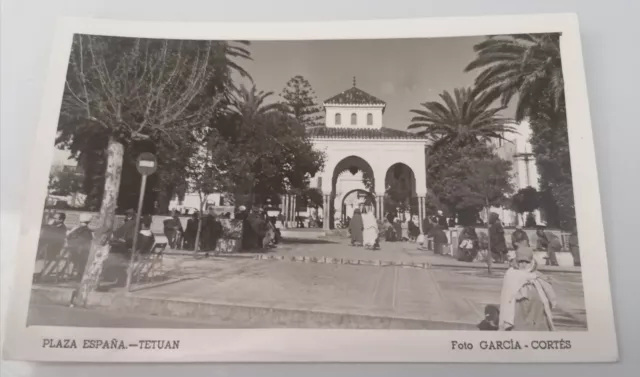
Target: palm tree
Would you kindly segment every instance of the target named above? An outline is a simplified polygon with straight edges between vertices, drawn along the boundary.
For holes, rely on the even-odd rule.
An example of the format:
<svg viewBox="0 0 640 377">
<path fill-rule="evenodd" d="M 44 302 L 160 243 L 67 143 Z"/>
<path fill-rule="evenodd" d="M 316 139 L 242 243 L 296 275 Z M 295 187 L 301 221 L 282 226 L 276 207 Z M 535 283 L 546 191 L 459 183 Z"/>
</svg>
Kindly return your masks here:
<svg viewBox="0 0 640 377">
<path fill-rule="evenodd" d="M 515 117 L 517 121 L 534 114 L 540 110 L 541 102 L 546 102 L 556 111 L 562 110 L 564 106 L 564 86 L 561 63 L 559 34 L 521 34 L 523 35 L 493 36 L 473 47 L 478 56 L 464 70 L 469 71 L 479 68 L 483 69 L 477 77 L 475 83 L 477 87 L 501 98 L 503 107 L 518 93 L 518 98 Z"/>
<path fill-rule="evenodd" d="M 238 89 L 230 107 L 232 112 L 242 117 L 245 122 L 250 122 L 259 116 L 274 110 L 280 109 L 278 103 L 265 104 L 265 102 L 270 96 L 274 94 L 273 92 L 258 91 L 254 83 L 253 86 L 249 89 L 243 85 Z"/>
<path fill-rule="evenodd" d="M 440 96 L 443 103 L 436 101 L 422 103 L 423 109 L 414 109 L 410 111 L 416 115 L 412 119 L 409 129 L 422 129 L 417 134 L 431 138 L 438 143 L 453 143 L 466 144 L 493 139 L 504 139 L 506 133 L 514 133 L 515 129 L 511 124 L 511 119 L 503 117 L 499 114 L 504 107 L 491 107 L 492 103 L 496 101 L 496 96 L 483 92 L 476 88 L 456 88 L 453 94 L 445 90 Z"/>
</svg>

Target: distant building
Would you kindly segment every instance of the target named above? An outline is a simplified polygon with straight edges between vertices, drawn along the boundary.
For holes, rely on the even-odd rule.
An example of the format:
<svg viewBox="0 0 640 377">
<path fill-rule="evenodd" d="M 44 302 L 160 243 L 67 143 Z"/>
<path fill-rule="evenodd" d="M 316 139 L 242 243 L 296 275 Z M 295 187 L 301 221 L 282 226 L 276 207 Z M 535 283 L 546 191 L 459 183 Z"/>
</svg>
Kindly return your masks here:
<svg viewBox="0 0 640 377">
<path fill-rule="evenodd" d="M 378 219 L 382 219 L 386 212 L 396 212 L 398 208 L 386 208 L 385 195 L 391 186 L 407 194 L 405 200 L 412 210 L 422 218 L 425 214 L 427 189 L 425 151 L 427 140 L 411 132 L 385 127 L 383 118 L 386 102 L 358 88 L 354 79 L 353 86 L 323 102 L 325 113 L 325 125 L 308 129 L 310 139 L 316 149 L 324 152 L 326 156 L 324 169 L 311 179 L 311 187 L 317 188 L 322 192 L 324 200 L 323 213 L 317 215 L 323 219 L 323 227 L 328 230 L 339 221 L 352 216 L 356 207 L 373 212 Z M 291 219 L 291 214 L 297 213 L 295 206 L 295 198 L 285 197 L 283 209 L 287 219 Z"/>
</svg>

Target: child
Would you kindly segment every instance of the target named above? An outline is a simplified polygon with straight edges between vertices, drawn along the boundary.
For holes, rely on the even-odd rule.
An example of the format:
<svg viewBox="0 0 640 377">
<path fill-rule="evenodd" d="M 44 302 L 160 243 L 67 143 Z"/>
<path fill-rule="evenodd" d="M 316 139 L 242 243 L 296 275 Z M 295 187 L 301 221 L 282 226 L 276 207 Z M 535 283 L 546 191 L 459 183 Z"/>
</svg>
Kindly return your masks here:
<svg viewBox="0 0 640 377">
<path fill-rule="evenodd" d="M 498 324 L 499 322 L 499 310 L 497 306 L 489 304 L 485 306 L 485 318 L 477 326 L 479 330 L 484 331 L 497 331 L 499 328 Z"/>
</svg>

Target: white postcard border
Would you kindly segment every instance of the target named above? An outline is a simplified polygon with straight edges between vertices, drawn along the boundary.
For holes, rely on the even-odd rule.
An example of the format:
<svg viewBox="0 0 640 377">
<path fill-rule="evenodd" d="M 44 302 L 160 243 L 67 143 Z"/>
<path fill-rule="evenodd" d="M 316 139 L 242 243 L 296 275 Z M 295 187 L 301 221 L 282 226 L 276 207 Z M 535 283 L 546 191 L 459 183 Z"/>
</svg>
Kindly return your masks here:
<svg viewBox="0 0 640 377">
<path fill-rule="evenodd" d="M 30 173 L 30 183 L 24 205 L 16 267 L 18 271 L 12 293 L 11 310 L 7 313 L 3 358 L 25 360 L 56 361 L 181 362 L 218 361 L 237 362 L 301 362 L 305 361 L 362 362 L 577 362 L 616 361 L 618 356 L 594 149 L 577 17 L 572 14 L 542 14 L 538 15 L 362 21 L 255 23 L 185 23 L 120 21 L 70 18 L 61 20 L 56 29 Z M 78 33 L 159 38 L 257 40 L 358 39 L 444 37 L 541 32 L 561 32 L 562 57 L 575 198 L 581 248 L 582 272 L 588 331 L 541 333 L 413 330 L 257 329 L 179 329 L 129 329 L 26 326 L 32 277 L 40 225 L 38 221 L 29 221 L 41 217 L 52 156 L 52 144 L 55 137 L 72 35 Z M 117 339 L 129 344 L 144 339 L 180 340 L 179 350 L 141 350 L 44 349 L 42 345 L 43 338 L 90 339 Z M 496 351 L 480 350 L 480 341 L 514 340 L 531 346 L 522 350 Z M 532 341 L 569 340 L 572 348 L 560 350 L 533 350 Z M 474 345 L 474 350 L 453 350 L 451 341 L 468 342 Z"/>
</svg>

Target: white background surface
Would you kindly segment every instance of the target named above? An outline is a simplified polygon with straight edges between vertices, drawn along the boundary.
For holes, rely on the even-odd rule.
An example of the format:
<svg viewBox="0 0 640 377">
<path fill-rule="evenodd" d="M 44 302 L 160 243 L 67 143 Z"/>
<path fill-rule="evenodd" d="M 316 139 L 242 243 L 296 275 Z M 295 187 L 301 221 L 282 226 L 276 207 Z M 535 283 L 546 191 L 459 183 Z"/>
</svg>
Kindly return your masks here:
<svg viewBox="0 0 640 377">
<path fill-rule="evenodd" d="M 620 351 L 621 363 L 611 365 L 444 365 L 440 364 L 380 365 L 306 365 L 302 364 L 270 365 L 77 365 L 2 363 L 1 376 L 174 376 L 286 376 L 290 375 L 321 376 L 329 375 L 360 376 L 396 375 L 407 376 L 440 375 L 536 375 L 635 375 L 638 369 L 639 333 L 637 321 L 640 316 L 637 288 L 640 242 L 636 241 L 639 207 L 637 197 L 640 173 L 638 152 L 640 136 L 637 110 L 640 58 L 638 51 L 640 5 L 635 0 L 623 1 L 539 1 L 506 0 L 500 1 L 436 1 L 416 0 L 372 1 L 358 0 L 290 1 L 138 0 L 41 0 L 8 0 L 2 2 L 2 61 L 1 160 L 2 182 L 1 193 L 2 215 L 2 312 L 4 317 L 8 295 L 8 283 L 13 277 L 12 263 L 18 232 L 16 226 L 24 192 L 26 172 L 33 145 L 32 135 L 36 127 L 50 48 L 53 23 L 58 15 L 143 20 L 218 21 L 299 21 L 345 19 L 431 17 L 550 12 L 577 12 L 580 20 L 602 201 Z"/>
</svg>

